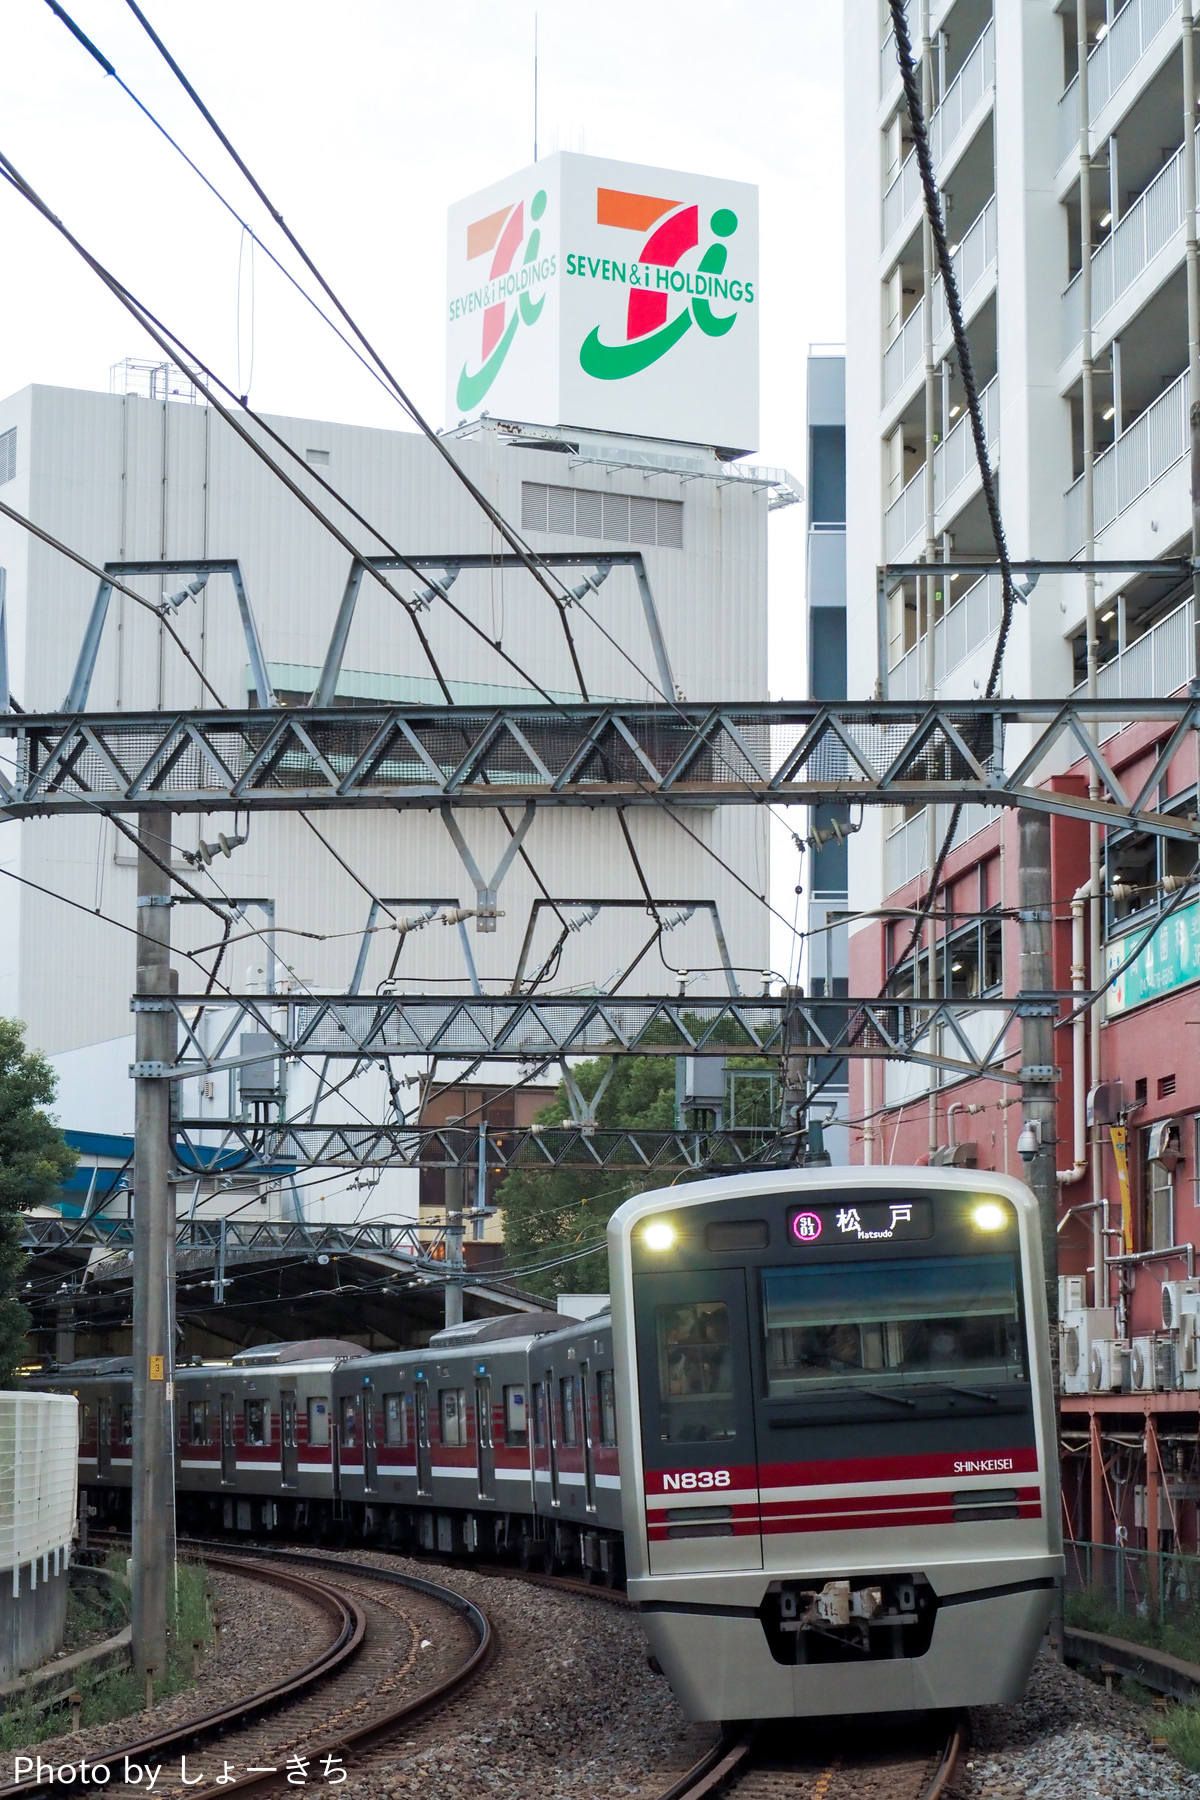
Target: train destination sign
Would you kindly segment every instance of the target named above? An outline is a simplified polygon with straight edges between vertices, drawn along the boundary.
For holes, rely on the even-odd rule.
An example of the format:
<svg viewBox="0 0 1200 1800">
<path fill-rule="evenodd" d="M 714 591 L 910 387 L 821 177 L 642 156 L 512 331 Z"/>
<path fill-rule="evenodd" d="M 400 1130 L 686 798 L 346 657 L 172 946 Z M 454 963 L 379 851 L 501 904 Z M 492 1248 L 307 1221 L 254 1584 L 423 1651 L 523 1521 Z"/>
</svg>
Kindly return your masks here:
<svg viewBox="0 0 1200 1800">
<path fill-rule="evenodd" d="M 837 1205 L 820 1205 L 798 1209 L 789 1214 L 789 1231 L 792 1241 L 800 1245 L 820 1245 L 822 1249 L 841 1244 L 930 1238 L 933 1234 L 932 1204 L 928 1198 L 916 1197 L 884 1201 L 856 1202 L 849 1198 Z"/>
<path fill-rule="evenodd" d="M 447 424 L 488 416 L 520 423 L 611 431 L 746 452 L 758 444 L 758 189 L 744 183 L 563 152 L 552 156 L 450 207 L 448 226 L 447 345 Z"/>
</svg>

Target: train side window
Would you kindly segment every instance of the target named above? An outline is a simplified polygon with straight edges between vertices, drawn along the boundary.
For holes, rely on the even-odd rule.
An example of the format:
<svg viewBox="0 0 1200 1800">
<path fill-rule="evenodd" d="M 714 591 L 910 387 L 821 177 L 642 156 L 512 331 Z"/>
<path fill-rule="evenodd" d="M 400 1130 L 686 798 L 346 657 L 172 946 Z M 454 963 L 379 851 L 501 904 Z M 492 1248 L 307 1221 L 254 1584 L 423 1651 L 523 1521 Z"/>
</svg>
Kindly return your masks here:
<svg viewBox="0 0 1200 1800">
<path fill-rule="evenodd" d="M 545 1447 L 547 1436 L 545 1412 L 545 1383 L 536 1383 L 533 1390 L 534 1402 L 534 1442 L 537 1447 Z"/>
<path fill-rule="evenodd" d="M 90 1428 L 90 1407 L 82 1403 L 78 1407 L 78 1444 L 85 1444 L 88 1440 Z"/>
<path fill-rule="evenodd" d="M 573 1375 L 562 1378 L 560 1384 L 562 1427 L 562 1441 L 564 1445 L 571 1446 L 576 1445 L 579 1440 L 577 1406 L 577 1378 Z"/>
<path fill-rule="evenodd" d="M 311 1446 L 328 1446 L 330 1439 L 328 1399 L 324 1397 L 311 1397 L 307 1403 L 307 1440 Z"/>
<path fill-rule="evenodd" d="M 189 1429 L 189 1440 L 192 1445 L 205 1446 L 209 1443 L 208 1428 L 208 1414 L 207 1401 L 203 1400 L 190 1401 L 188 1407 Z"/>
<path fill-rule="evenodd" d="M 123 1445 L 132 1445 L 133 1439 L 133 1408 L 131 1403 L 123 1403 L 120 1407 L 118 1442 Z"/>
<path fill-rule="evenodd" d="M 510 1446 L 525 1447 L 528 1443 L 528 1430 L 526 1392 L 524 1385 L 506 1385 L 503 1389 L 505 1443 Z"/>
<path fill-rule="evenodd" d="M 354 1447 L 357 1443 L 358 1418 L 356 1397 L 352 1396 L 345 1396 L 342 1401 L 341 1416 L 342 1443 L 344 1447 Z"/>
<path fill-rule="evenodd" d="M 263 1399 L 254 1399 L 245 1401 L 245 1443 L 250 1446 L 263 1447 L 270 1443 L 270 1405 Z"/>
<path fill-rule="evenodd" d="M 467 1442 L 467 1428 L 465 1394 L 463 1389 L 440 1389 L 439 1396 L 440 1433 L 443 1445 L 447 1447 L 464 1447 Z"/>
<path fill-rule="evenodd" d="M 722 1300 L 657 1306 L 655 1316 L 660 1403 L 660 1434 L 664 1442 L 689 1443 L 733 1438 L 736 1434 L 732 1356 L 728 1307 Z"/>
<path fill-rule="evenodd" d="M 606 1447 L 617 1446 L 617 1432 L 614 1371 L 610 1370 L 600 1370 L 597 1375 L 597 1385 L 600 1427 L 600 1444 Z"/>
<path fill-rule="evenodd" d="M 403 1446 L 406 1442 L 406 1417 L 404 1397 L 401 1393 L 384 1394 L 384 1428 L 385 1444 L 392 1446 Z"/>
</svg>

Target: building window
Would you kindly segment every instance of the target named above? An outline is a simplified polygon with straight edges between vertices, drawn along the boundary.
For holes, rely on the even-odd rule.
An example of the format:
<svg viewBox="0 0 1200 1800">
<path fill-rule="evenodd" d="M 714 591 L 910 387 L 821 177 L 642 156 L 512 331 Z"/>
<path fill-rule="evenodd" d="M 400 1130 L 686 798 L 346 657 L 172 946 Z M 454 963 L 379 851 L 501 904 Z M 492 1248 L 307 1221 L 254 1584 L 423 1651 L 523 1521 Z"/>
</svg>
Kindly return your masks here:
<svg viewBox="0 0 1200 1800">
<path fill-rule="evenodd" d="M 0 486 L 16 478 L 16 468 L 17 428 L 13 427 L 0 435 Z"/>
<path fill-rule="evenodd" d="M 209 1443 L 208 1428 L 208 1413 L 207 1400 L 189 1401 L 188 1411 L 190 1443 L 195 1446 L 205 1446 Z"/>
<path fill-rule="evenodd" d="M 1149 1158 L 1151 1134 L 1150 1130 L 1142 1130 L 1143 1247 L 1146 1251 L 1167 1249 L 1175 1242 L 1173 1210 L 1174 1190 L 1173 1174 L 1160 1162 Z"/>
<path fill-rule="evenodd" d="M 837 426 L 813 426 L 810 431 L 810 522 L 813 529 L 843 529 L 846 521 L 846 463 L 845 428 Z"/>
<path fill-rule="evenodd" d="M 579 1440 L 577 1413 L 577 1381 L 575 1375 L 562 1378 L 560 1384 L 562 1429 L 562 1443 L 566 1446 L 575 1446 Z"/>
<path fill-rule="evenodd" d="M 265 1447 L 270 1442 L 270 1405 L 263 1399 L 245 1401 L 245 1443 L 250 1446 Z"/>
<path fill-rule="evenodd" d="M 611 543 L 677 548 L 683 548 L 683 502 L 645 497 L 522 482 L 522 529 L 562 535 L 595 538 Z"/>
<path fill-rule="evenodd" d="M 384 1394 L 384 1432 L 385 1444 L 392 1446 L 403 1446 L 406 1442 L 406 1413 L 403 1393 L 399 1393 Z"/>
<path fill-rule="evenodd" d="M 601 1370 L 597 1376 L 598 1406 L 600 1425 L 600 1441 L 603 1446 L 610 1447 L 617 1445 L 617 1431 L 614 1372 L 610 1370 Z"/>
<path fill-rule="evenodd" d="M 315 1396 L 307 1401 L 307 1435 L 308 1443 L 313 1446 L 328 1446 L 330 1439 L 328 1398 Z"/>
<path fill-rule="evenodd" d="M 506 1385 L 503 1390 L 505 1442 L 508 1446 L 525 1447 L 528 1442 L 526 1391 L 524 1385 Z"/>
<path fill-rule="evenodd" d="M 1119 936 L 1128 930 L 1132 920 L 1149 922 L 1193 872 L 1196 848 L 1189 842 L 1134 832 L 1111 836 L 1106 847 L 1106 936 Z M 1190 819 L 1196 817 L 1197 801 L 1195 793 L 1162 808 L 1167 812 L 1181 812 Z"/>
<path fill-rule="evenodd" d="M 440 1390 L 439 1399 L 440 1430 L 442 1444 L 447 1447 L 464 1447 L 468 1442 L 465 1397 L 465 1391 L 461 1389 Z"/>
</svg>

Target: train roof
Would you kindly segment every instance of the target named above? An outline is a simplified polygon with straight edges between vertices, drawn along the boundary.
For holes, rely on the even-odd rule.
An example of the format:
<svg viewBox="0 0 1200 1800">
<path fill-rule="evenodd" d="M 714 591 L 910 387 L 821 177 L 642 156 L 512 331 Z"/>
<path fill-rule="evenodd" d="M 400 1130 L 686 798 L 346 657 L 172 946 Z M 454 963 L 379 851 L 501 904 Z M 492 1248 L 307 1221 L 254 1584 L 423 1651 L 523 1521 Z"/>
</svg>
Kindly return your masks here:
<svg viewBox="0 0 1200 1800">
<path fill-rule="evenodd" d="M 531 1312 L 481 1319 L 447 1327 L 433 1334 L 429 1340 L 429 1348 L 453 1347 L 457 1345 L 545 1335 L 563 1330 L 575 1322 L 555 1312 Z"/>
<path fill-rule="evenodd" d="M 337 1361 L 365 1357 L 368 1353 L 362 1346 L 346 1341 L 330 1338 L 314 1338 L 310 1339 L 255 1346 L 236 1353 L 230 1360 L 235 1367 L 269 1366 L 318 1361 Z"/>
</svg>

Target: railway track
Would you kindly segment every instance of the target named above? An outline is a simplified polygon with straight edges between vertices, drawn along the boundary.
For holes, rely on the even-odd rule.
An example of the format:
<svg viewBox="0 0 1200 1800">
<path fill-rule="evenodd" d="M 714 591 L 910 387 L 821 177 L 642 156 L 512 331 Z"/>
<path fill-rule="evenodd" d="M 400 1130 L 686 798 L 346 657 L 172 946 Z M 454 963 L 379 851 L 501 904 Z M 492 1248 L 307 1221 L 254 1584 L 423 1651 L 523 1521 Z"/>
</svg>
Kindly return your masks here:
<svg viewBox="0 0 1200 1800">
<path fill-rule="evenodd" d="M 754 1727 L 726 1734 L 693 1767 L 658 1796 L 656 1800 L 716 1800 L 717 1796 L 736 1794 L 736 1800 L 940 1800 L 953 1776 L 966 1731 L 962 1720 L 957 1720 L 937 1740 L 924 1727 L 897 1730 L 882 1726 L 866 1732 L 856 1731 L 852 1743 L 843 1731 L 819 1733 L 819 1740 L 798 1753 L 795 1744 L 797 1725 Z"/>
<path fill-rule="evenodd" d="M 95 1756 L 75 1752 L 76 1779 L 63 1778 L 66 1762 L 47 1759 L 57 1776 L 32 1776 L 0 1786 L 0 1800 L 34 1800 L 68 1786 L 106 1789 L 111 1799 L 147 1792 L 144 1779 L 126 1784 L 126 1771 L 160 1767 L 153 1793 L 167 1800 L 217 1793 L 242 1799 L 287 1787 L 288 1770 L 306 1764 L 306 1780 L 328 1782 L 340 1764 L 423 1719 L 468 1686 L 489 1662 L 496 1640 L 485 1612 L 447 1587 L 408 1574 L 293 1552 L 231 1553 L 198 1544 L 209 1567 L 286 1588 L 321 1609 L 331 1623 L 330 1641 L 304 1667 L 234 1702 L 138 1740 L 107 1746 Z M 434 1628 L 442 1640 L 451 1625 L 449 1663 L 429 1682 L 419 1669 L 425 1649 L 435 1647 L 424 1631 Z M 440 1627 L 429 1626 L 432 1611 L 440 1614 Z"/>
</svg>

